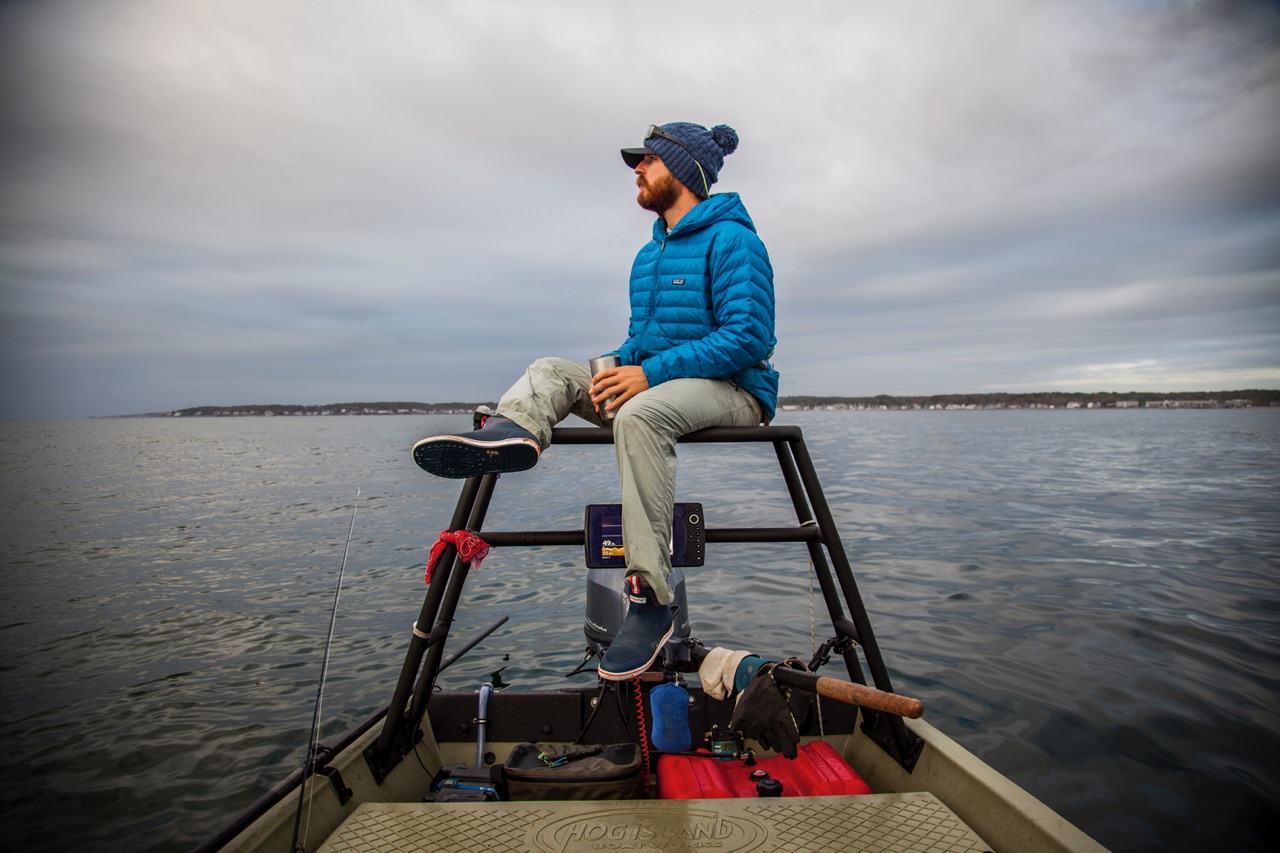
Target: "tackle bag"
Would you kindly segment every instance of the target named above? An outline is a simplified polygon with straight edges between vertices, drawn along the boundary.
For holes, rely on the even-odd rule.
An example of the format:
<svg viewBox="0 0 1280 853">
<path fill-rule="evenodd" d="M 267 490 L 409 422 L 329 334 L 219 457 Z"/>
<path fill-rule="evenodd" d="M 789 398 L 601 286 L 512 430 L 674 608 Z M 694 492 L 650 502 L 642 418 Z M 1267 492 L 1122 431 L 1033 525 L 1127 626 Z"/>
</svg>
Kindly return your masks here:
<svg viewBox="0 0 1280 853">
<path fill-rule="evenodd" d="M 556 800 L 599 800 L 634 799 L 642 796 L 643 760 L 636 744 L 597 745 L 524 743 L 516 746 L 504 764 L 501 773 L 508 800 L 517 801 Z"/>
</svg>

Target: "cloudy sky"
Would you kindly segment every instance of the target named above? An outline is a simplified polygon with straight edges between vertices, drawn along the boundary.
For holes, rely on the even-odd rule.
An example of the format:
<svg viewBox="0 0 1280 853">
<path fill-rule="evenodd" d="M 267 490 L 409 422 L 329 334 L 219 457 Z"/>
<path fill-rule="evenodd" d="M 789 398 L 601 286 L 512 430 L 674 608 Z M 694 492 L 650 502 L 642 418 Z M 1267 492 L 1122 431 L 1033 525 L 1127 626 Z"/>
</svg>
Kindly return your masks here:
<svg viewBox="0 0 1280 853">
<path fill-rule="evenodd" d="M 0 418 L 76 417 L 166 410 L 200 404 L 493 400 L 534 356 L 589 357 L 617 346 L 625 335 L 627 269 L 651 225 L 617 149 L 639 144 L 647 124 L 679 120 L 733 125 L 742 137 L 716 189 L 741 193 L 775 264 L 782 394 L 854 395 L 1057 390 L 1221 390 L 1280 386 L 1280 5 L 1273 0 L 941 0 L 794 2 L 384 0 L 374 3 L 265 0 L 33 0 L 0 4 L 0 306 L 4 386 Z"/>
</svg>

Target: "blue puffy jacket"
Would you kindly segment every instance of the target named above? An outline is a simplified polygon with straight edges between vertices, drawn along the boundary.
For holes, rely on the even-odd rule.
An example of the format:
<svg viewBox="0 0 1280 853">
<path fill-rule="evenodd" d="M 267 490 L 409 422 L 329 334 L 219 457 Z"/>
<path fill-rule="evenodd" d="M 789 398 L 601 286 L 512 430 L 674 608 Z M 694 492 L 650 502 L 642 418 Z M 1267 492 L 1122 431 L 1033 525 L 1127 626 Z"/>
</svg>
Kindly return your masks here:
<svg viewBox="0 0 1280 853">
<path fill-rule="evenodd" d="M 617 351 L 624 365 L 641 365 L 651 387 L 674 378 L 704 378 L 732 380 L 759 400 L 766 418 L 774 416 L 778 391 L 778 373 L 767 363 L 776 344 L 773 275 L 767 251 L 737 193 L 721 193 L 704 200 L 683 217 L 668 235 L 663 219 L 655 221 L 653 239 L 636 254 L 630 281 L 630 318 L 627 339 Z"/>
</svg>

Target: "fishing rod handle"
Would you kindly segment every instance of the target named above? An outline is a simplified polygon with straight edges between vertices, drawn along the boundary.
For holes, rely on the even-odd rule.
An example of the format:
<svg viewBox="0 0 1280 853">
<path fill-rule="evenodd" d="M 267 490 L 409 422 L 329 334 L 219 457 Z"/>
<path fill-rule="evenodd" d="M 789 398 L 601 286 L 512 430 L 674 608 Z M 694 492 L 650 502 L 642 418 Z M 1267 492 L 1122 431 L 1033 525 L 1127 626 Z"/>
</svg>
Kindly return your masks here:
<svg viewBox="0 0 1280 853">
<path fill-rule="evenodd" d="M 923 716 L 923 703 L 919 700 L 864 685 L 809 673 L 787 667 L 779 666 L 773 669 L 774 680 L 783 685 L 812 690 L 823 696 L 849 704 L 913 719 Z"/>
</svg>

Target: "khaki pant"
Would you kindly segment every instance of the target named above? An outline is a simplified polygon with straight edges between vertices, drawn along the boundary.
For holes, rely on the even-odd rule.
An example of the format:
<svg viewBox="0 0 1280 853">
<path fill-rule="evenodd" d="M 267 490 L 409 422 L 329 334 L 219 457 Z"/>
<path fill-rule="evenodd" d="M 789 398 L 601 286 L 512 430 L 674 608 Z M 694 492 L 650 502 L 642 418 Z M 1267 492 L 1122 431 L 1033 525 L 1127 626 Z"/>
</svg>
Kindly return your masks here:
<svg viewBox="0 0 1280 853">
<path fill-rule="evenodd" d="M 729 381 L 698 379 L 675 379 L 645 390 L 618 409 L 612 425 L 622 498 L 622 519 L 628 575 L 639 575 L 655 592 L 659 602 L 670 605 L 673 595 L 667 580 L 671 571 L 670 542 L 676 475 L 676 441 L 682 435 L 711 426 L 754 426 L 760 422 L 761 412 L 756 399 Z M 502 396 L 496 412 L 533 433 L 544 450 L 550 445 L 552 427 L 573 413 L 596 425 L 607 425 L 595 411 L 589 396 L 591 377 L 587 365 L 559 358 L 542 358 L 530 365 L 523 376 Z"/>
</svg>

